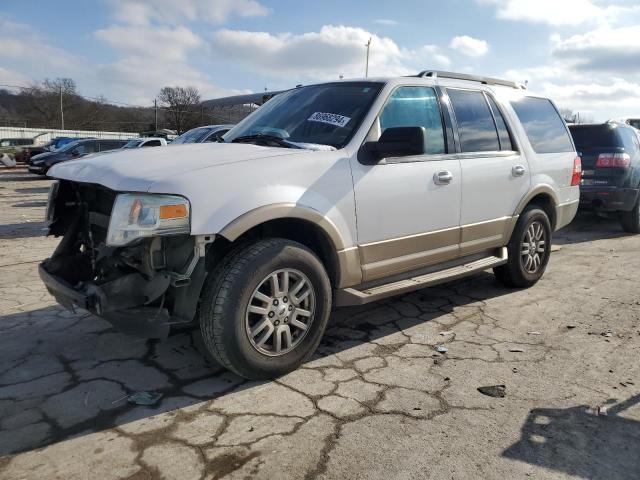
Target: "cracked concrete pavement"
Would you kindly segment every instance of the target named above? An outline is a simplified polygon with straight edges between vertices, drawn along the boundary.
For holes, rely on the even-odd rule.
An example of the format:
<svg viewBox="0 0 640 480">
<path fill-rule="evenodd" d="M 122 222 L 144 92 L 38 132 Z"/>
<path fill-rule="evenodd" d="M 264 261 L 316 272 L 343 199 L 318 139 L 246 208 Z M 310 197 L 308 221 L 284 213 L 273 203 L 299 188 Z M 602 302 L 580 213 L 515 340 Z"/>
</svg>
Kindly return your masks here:
<svg viewBox="0 0 640 480">
<path fill-rule="evenodd" d="M 0 479 L 194 479 L 245 478 L 397 479 L 430 478 L 475 479 L 535 478 L 640 479 L 640 236 L 624 235 L 616 221 L 585 214 L 555 236 L 557 250 L 542 281 L 532 289 L 517 291 L 499 287 L 490 273 L 357 308 L 336 309 L 318 353 L 303 368 L 271 382 L 248 382 L 226 371 L 209 359 L 197 330 L 179 332 L 163 342 L 136 340 L 117 333 L 108 323 L 84 313 L 70 314 L 54 303 L 36 276 L 37 263 L 51 253 L 58 240 L 42 237 L 42 219 L 49 182 L 19 171 L 2 171 L 0 181 Z M 159 404 L 145 407 L 129 404 L 125 397 L 140 390 L 163 393 Z M 491 398 L 478 393 L 477 386 L 506 384 L 506 398 Z M 588 408 L 607 404 L 608 416 L 595 416 Z M 434 351 L 439 344 L 448 347 L 445 355 Z"/>
</svg>

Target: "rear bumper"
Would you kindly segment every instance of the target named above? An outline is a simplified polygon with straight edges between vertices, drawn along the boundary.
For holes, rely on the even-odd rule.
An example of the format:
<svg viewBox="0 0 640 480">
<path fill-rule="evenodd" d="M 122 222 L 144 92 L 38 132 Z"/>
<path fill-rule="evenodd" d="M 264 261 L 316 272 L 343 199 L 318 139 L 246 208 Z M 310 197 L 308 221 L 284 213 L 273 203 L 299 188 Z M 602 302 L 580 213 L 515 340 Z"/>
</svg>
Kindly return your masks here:
<svg viewBox="0 0 640 480">
<path fill-rule="evenodd" d="M 555 230 L 558 230 L 569 224 L 574 218 L 578 210 L 580 202 L 579 200 L 574 200 L 574 201 L 558 205 L 556 208 L 556 221 Z"/>
<path fill-rule="evenodd" d="M 63 306 L 72 312 L 77 308 L 82 308 L 112 323 L 118 330 L 133 336 L 145 338 L 164 338 L 168 336 L 171 319 L 166 309 L 159 307 L 145 306 L 151 301 L 157 298 L 165 292 L 169 285 L 169 277 L 158 275 L 149 281 L 137 273 L 133 273 L 99 286 L 87 281 L 79 286 L 73 286 L 60 277 L 53 274 L 47 269 L 48 264 L 46 260 L 40 264 L 38 269 L 39 275 L 50 294 Z"/>
<path fill-rule="evenodd" d="M 631 188 L 603 187 L 581 187 L 580 208 L 595 209 L 603 211 L 629 211 L 633 209 L 638 198 L 639 190 Z"/>
</svg>

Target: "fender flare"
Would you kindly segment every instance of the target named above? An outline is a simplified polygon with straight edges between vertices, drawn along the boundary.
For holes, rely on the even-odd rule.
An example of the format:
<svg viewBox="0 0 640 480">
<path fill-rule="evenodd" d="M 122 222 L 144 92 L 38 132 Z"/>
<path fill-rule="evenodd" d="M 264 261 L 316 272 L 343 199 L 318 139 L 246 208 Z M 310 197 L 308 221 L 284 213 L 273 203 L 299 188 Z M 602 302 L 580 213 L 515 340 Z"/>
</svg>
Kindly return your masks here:
<svg viewBox="0 0 640 480">
<path fill-rule="evenodd" d="M 293 203 L 277 203 L 259 207 L 243 214 L 239 217 L 229 223 L 217 233 L 230 241 L 234 241 L 247 231 L 254 227 L 271 220 L 290 218 L 304 220 L 317 226 L 322 229 L 333 244 L 334 248 L 338 252 L 347 248 L 336 226 L 327 216 L 316 210 L 309 207 L 300 205 Z"/>
</svg>

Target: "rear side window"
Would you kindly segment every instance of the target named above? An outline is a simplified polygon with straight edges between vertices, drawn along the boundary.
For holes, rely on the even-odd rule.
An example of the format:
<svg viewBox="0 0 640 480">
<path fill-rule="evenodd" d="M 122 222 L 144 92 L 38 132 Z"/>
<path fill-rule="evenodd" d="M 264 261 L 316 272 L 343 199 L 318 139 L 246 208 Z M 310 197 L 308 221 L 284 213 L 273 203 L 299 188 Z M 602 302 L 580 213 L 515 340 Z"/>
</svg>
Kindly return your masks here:
<svg viewBox="0 0 640 480">
<path fill-rule="evenodd" d="M 495 101 L 491 96 L 487 95 L 488 100 L 495 120 L 497 130 L 500 143 L 500 150 L 514 150 L 506 123 L 502 114 L 497 105 Z"/>
<path fill-rule="evenodd" d="M 143 144 L 143 147 L 151 147 L 160 146 L 161 144 L 162 143 L 158 140 L 150 140 Z"/>
<path fill-rule="evenodd" d="M 400 87 L 391 94 L 379 117 L 381 133 L 387 128 L 398 127 L 425 127 L 425 154 L 445 154 L 445 148 L 443 128 L 439 103 L 434 89 L 430 87 Z"/>
<path fill-rule="evenodd" d="M 575 151 L 567 130 L 566 125 L 553 105 L 548 99 L 532 97 L 525 97 L 511 103 L 513 108 L 522 124 L 524 129 L 535 152 L 540 154 L 547 153 L 552 153 L 570 152 Z"/>
<path fill-rule="evenodd" d="M 494 120 L 484 95 L 481 91 L 446 89 L 452 104 L 456 119 L 462 152 L 473 152 L 496 151 L 500 151 L 500 145 Z"/>
<path fill-rule="evenodd" d="M 637 137 L 635 133 L 632 129 L 623 127 L 619 129 L 619 133 L 623 140 L 625 150 L 631 155 L 634 156 L 638 153 L 638 141 Z"/>
</svg>

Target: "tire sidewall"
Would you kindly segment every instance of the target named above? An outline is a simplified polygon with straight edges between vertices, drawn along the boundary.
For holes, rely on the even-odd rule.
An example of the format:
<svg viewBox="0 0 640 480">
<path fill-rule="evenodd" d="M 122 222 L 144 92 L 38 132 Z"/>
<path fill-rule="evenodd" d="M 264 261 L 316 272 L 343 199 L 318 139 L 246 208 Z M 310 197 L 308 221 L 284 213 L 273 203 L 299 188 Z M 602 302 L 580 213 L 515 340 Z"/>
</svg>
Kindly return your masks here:
<svg viewBox="0 0 640 480">
<path fill-rule="evenodd" d="M 550 258 L 551 248 L 551 228 L 548 216 L 542 209 L 534 208 L 526 211 L 521 215 L 519 224 L 510 246 L 510 250 L 509 254 L 512 256 L 514 269 L 517 269 L 517 273 L 525 282 L 533 284 L 541 278 L 545 271 Z M 521 252 L 521 247 L 528 228 L 534 221 L 538 221 L 542 226 L 545 232 L 546 238 L 544 255 L 539 269 L 534 273 L 527 272 L 524 267 Z"/>
<path fill-rule="evenodd" d="M 290 371 L 298 367 L 316 348 L 322 337 L 329 317 L 331 306 L 331 289 L 329 281 L 322 264 L 314 254 L 303 246 L 289 241 L 283 241 L 277 245 L 266 248 L 244 265 L 241 272 L 231 286 L 224 310 L 224 327 L 221 340 L 225 344 L 231 363 L 235 365 L 243 365 L 242 375 L 255 377 L 273 377 Z M 283 268 L 295 269 L 306 275 L 313 287 L 315 296 L 315 310 L 309 331 L 298 345 L 291 351 L 281 356 L 269 356 L 259 352 L 250 342 L 245 327 L 246 310 L 254 291 L 264 279 L 274 272 Z"/>
</svg>

